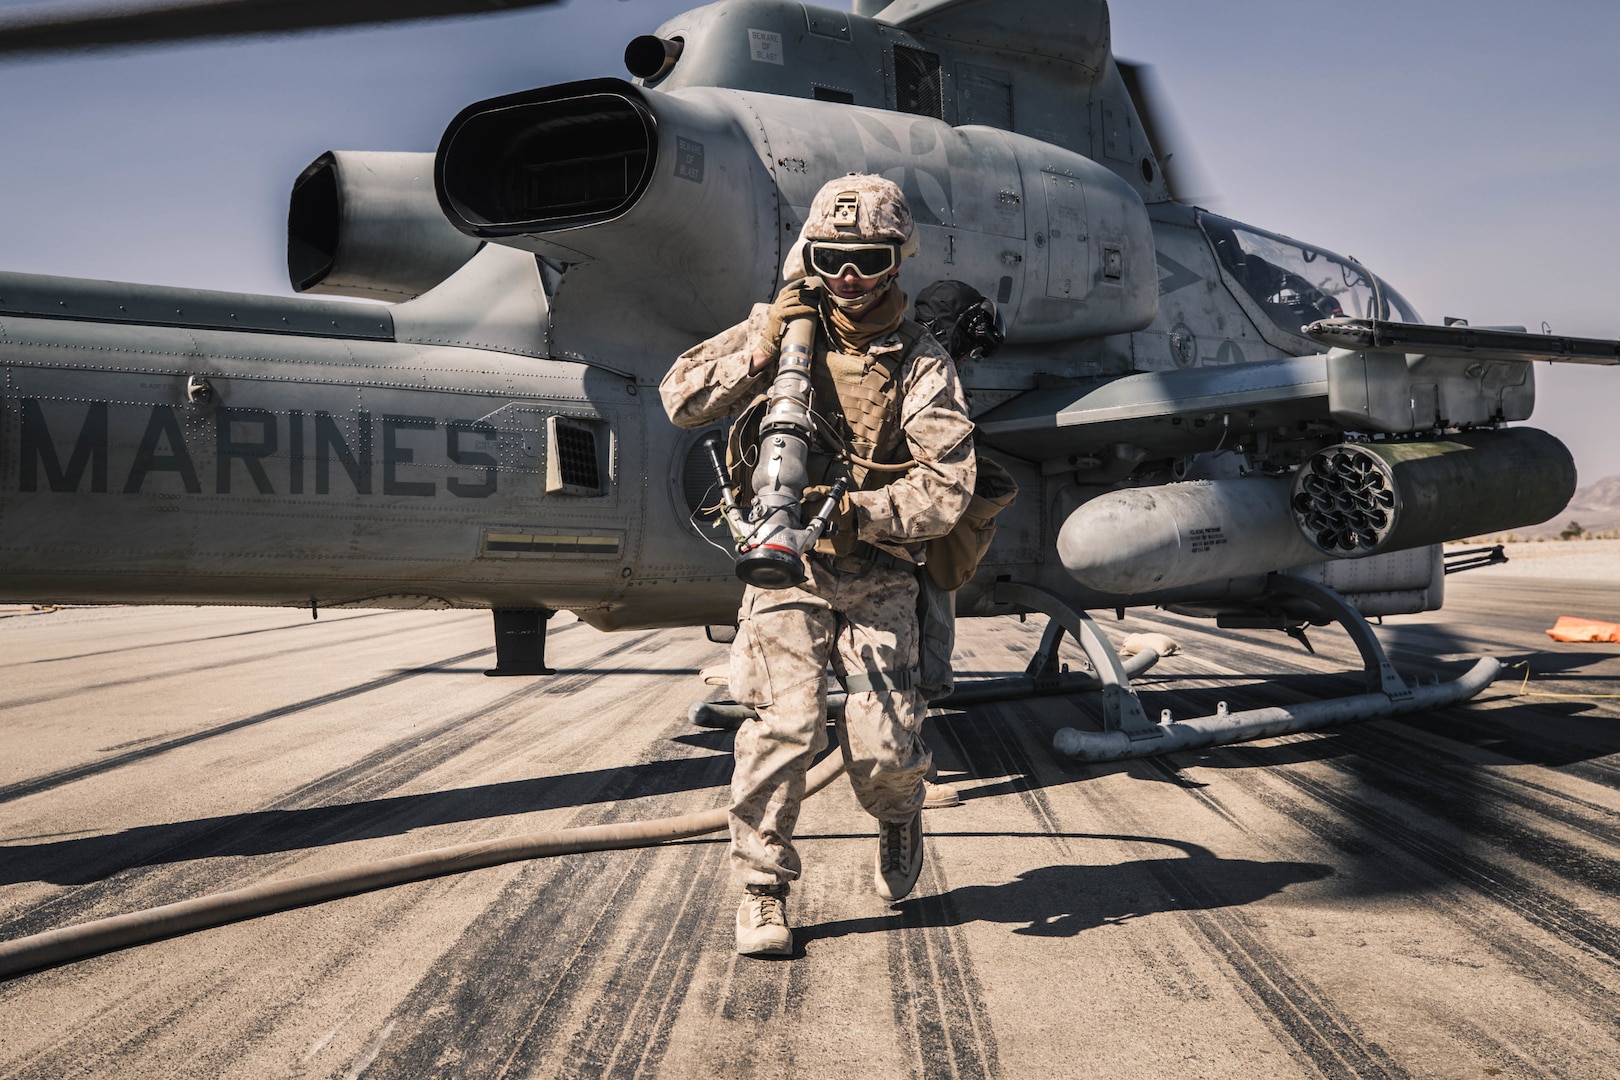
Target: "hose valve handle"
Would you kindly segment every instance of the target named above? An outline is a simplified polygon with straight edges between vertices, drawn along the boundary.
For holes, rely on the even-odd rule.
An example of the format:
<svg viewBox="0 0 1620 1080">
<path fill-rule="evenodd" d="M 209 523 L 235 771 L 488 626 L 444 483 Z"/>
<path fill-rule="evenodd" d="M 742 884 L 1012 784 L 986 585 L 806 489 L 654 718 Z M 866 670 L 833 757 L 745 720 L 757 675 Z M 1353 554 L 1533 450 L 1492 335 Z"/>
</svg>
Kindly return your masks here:
<svg viewBox="0 0 1620 1080">
<path fill-rule="evenodd" d="M 829 488 L 824 502 L 817 514 L 807 525 L 810 538 L 806 548 L 814 544 L 816 540 L 823 536 L 833 536 L 836 531 L 836 525 L 832 518 L 836 513 L 849 485 L 848 477 L 841 477 Z"/>
<path fill-rule="evenodd" d="M 748 533 L 747 524 L 737 503 L 736 492 L 720 452 L 723 439 L 719 431 L 711 431 L 700 440 L 699 445 L 704 451 L 715 474 L 721 498 L 721 518 L 726 522 L 735 541 L 740 543 Z"/>
</svg>

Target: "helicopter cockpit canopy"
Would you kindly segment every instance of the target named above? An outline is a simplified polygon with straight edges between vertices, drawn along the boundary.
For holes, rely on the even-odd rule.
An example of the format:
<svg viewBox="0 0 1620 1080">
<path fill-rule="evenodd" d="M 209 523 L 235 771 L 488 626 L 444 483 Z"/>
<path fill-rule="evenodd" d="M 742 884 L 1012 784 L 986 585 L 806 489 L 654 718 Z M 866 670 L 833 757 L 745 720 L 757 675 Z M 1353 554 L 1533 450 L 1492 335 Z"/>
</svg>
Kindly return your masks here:
<svg viewBox="0 0 1620 1080">
<path fill-rule="evenodd" d="M 1422 321 L 1402 295 L 1358 263 L 1325 250 L 1208 213 L 1201 213 L 1198 218 L 1225 271 L 1272 320 L 1288 333 L 1300 334 L 1303 327 L 1318 320 L 1336 317 L 1371 318 L 1413 323 Z"/>
</svg>

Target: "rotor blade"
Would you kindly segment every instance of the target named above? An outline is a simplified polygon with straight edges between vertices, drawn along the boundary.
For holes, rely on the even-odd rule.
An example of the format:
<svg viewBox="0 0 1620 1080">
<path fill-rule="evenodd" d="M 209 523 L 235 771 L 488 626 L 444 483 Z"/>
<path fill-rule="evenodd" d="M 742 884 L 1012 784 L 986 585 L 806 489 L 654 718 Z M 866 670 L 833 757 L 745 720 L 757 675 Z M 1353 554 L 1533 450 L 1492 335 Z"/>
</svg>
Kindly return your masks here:
<svg viewBox="0 0 1620 1080">
<path fill-rule="evenodd" d="M 0 15 L 0 55 L 64 51 L 296 31 L 470 15 L 556 4 L 563 0 L 169 0 L 165 2 L 128 3 L 60 12 L 30 6 L 14 14 Z"/>
<path fill-rule="evenodd" d="M 1167 95 L 1151 65 L 1116 58 L 1116 63 L 1150 144 L 1154 150 L 1172 198 L 1179 202 L 1209 205 L 1219 201 L 1213 186 L 1192 149 L 1191 143 L 1176 120 Z"/>
<path fill-rule="evenodd" d="M 1341 317 L 1317 321 L 1305 327 L 1302 332 L 1313 339 L 1333 347 L 1355 350 L 1373 350 L 1468 359 L 1532 362 L 1540 361 L 1620 366 L 1620 340 L 1579 338 L 1456 324 L 1440 326 Z"/>
</svg>

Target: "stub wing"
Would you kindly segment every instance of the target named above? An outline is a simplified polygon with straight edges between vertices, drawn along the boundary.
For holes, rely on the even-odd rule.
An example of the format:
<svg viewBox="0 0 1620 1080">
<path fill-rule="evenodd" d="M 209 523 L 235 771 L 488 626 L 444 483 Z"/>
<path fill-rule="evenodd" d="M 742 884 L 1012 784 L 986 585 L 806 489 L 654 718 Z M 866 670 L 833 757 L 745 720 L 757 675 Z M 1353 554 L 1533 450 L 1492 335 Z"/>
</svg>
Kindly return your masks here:
<svg viewBox="0 0 1620 1080">
<path fill-rule="evenodd" d="M 1042 463 L 1075 455 L 1105 455 L 1120 444 L 1141 447 L 1155 457 L 1206 451 L 1222 445 L 1233 448 L 1246 434 L 1330 422 L 1328 369 L 1324 355 L 1257 362 L 1243 365 L 1170 371 L 1142 372 L 1093 384 L 1055 387 L 1032 390 L 977 418 L 979 438 L 984 444 Z"/>
</svg>

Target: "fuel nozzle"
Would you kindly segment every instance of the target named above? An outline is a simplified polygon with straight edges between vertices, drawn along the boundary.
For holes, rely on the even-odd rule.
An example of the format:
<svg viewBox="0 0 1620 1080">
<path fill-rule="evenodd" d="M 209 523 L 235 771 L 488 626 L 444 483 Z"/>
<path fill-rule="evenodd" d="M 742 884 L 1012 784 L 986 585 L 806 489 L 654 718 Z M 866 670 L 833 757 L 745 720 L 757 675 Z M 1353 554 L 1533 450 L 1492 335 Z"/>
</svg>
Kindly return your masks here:
<svg viewBox="0 0 1620 1080">
<path fill-rule="evenodd" d="M 766 410 L 760 426 L 759 452 L 752 479 L 755 495 L 747 534 L 738 541 L 735 568 L 740 579 L 762 589 L 780 589 L 797 585 L 807 578 L 802 555 L 827 531 L 840 499 L 847 489 L 847 481 L 841 480 L 830 489 L 827 501 L 808 523 L 801 522 L 801 504 L 808 481 L 807 461 L 813 429 L 810 406 L 811 388 L 810 368 L 815 328 L 814 319 L 804 318 L 791 321 L 784 332 L 777 374 L 769 391 Z"/>
<path fill-rule="evenodd" d="M 848 480 L 841 478 L 829 488 L 825 500 L 816 515 L 801 527 L 784 513 L 773 515 L 774 519 L 762 523 L 746 541 L 739 545 L 735 566 L 737 575 L 746 582 L 762 589 L 783 589 L 799 584 L 807 578 L 802 556 L 824 535 L 832 535 L 832 519 L 847 488 Z M 795 509 L 790 516 L 796 520 L 800 513 Z"/>
</svg>

